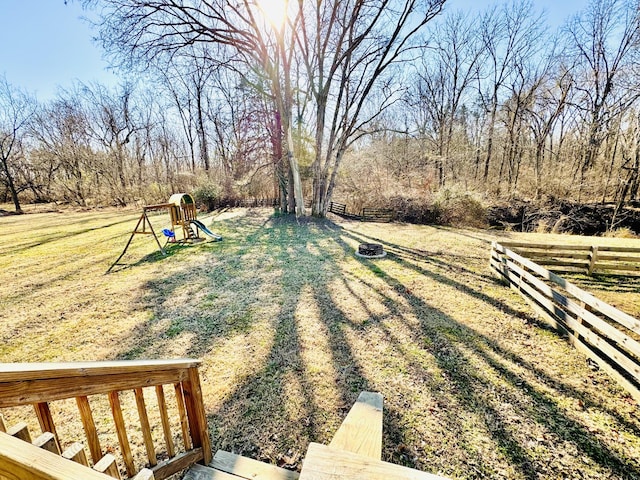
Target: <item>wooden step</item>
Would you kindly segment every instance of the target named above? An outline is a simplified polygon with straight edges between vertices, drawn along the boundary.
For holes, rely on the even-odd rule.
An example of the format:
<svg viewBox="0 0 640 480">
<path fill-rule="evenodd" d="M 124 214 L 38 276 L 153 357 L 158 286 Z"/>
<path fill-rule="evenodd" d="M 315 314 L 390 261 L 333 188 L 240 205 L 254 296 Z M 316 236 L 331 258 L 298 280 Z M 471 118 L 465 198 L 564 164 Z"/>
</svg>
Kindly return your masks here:
<svg viewBox="0 0 640 480">
<path fill-rule="evenodd" d="M 240 480 L 240 477 L 208 467 L 198 464 L 194 464 L 188 471 L 183 478 L 183 480 Z"/>
<path fill-rule="evenodd" d="M 139 471 L 137 475 L 130 480 L 155 480 L 154 474 L 152 470 L 145 468 L 143 468 L 143 469 Z"/>
<path fill-rule="evenodd" d="M 69 460 L 79 463 L 85 466 L 89 466 L 89 464 L 84 448 L 82 444 L 76 442 L 69 447 L 62 453 L 62 457 Z"/>
<path fill-rule="evenodd" d="M 256 480 L 297 480 L 299 476 L 298 472 L 288 470 L 269 464 L 228 452 L 219 449 L 209 465 L 214 469 L 231 474 L 241 478 Z"/>
<path fill-rule="evenodd" d="M 29 443 L 33 442 L 32 441 L 31 436 L 29 432 L 27 424 L 24 422 L 19 422 L 19 423 L 8 429 L 6 433 L 14 437 Z"/>
<path fill-rule="evenodd" d="M 356 402 L 334 436 L 329 446 L 336 449 L 342 450 L 380 460 L 382 449 L 383 405 L 383 398 L 381 394 L 370 392 L 361 392 Z"/>
<path fill-rule="evenodd" d="M 335 449 L 321 444 L 311 443 L 307 452 L 302 470 L 302 478 L 312 480 L 353 480 L 357 479 L 368 480 L 448 480 L 446 478 L 395 464 L 385 462 L 339 449 Z"/>
</svg>

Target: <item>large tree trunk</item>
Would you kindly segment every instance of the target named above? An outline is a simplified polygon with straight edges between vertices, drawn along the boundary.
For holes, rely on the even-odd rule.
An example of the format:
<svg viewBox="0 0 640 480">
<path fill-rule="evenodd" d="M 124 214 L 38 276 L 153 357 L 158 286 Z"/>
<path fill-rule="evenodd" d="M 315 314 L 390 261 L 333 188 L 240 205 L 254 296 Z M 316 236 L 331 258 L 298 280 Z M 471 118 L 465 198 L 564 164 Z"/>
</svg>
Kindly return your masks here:
<svg viewBox="0 0 640 480">
<path fill-rule="evenodd" d="M 287 156 L 289 163 L 293 185 L 293 189 L 295 201 L 295 212 L 296 216 L 305 216 L 305 210 L 301 179 L 299 171 L 298 163 L 293 153 L 293 138 L 290 119 L 288 119 L 287 132 Z"/>
<path fill-rule="evenodd" d="M 320 217 L 325 217 L 329 207 L 336 184 L 336 180 L 338 171 L 345 152 L 345 147 L 339 149 L 335 154 L 332 166 L 329 160 L 326 161 L 325 168 L 321 169 L 314 182 L 314 196 L 313 215 Z"/>
<path fill-rule="evenodd" d="M 543 164 L 544 150 L 544 146 L 546 142 L 546 137 L 541 139 L 537 139 L 536 143 L 535 158 L 534 166 L 535 176 L 535 199 L 540 201 L 542 194 L 542 174 Z"/>
<path fill-rule="evenodd" d="M 20 204 L 17 191 L 12 177 L 9 170 L 7 160 L 3 157 L 2 162 L 3 170 L 7 180 L 7 184 L 13 201 L 16 213 L 22 213 L 21 205 Z"/>
<path fill-rule="evenodd" d="M 288 212 L 288 199 L 289 195 L 288 188 L 288 169 L 283 154 L 282 130 L 281 115 L 277 110 L 274 114 L 274 118 L 271 135 L 272 152 L 275 169 L 276 194 L 278 197 L 280 211 L 284 213 Z"/>
</svg>

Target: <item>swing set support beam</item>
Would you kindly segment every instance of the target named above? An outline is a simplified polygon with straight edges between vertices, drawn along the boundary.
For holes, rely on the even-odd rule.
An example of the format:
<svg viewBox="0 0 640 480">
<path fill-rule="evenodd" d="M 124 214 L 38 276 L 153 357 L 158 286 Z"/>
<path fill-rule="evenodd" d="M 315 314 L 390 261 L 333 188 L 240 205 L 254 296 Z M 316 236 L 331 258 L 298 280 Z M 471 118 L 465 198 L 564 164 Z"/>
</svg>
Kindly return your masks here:
<svg viewBox="0 0 640 480">
<path fill-rule="evenodd" d="M 147 215 L 147 211 L 151 211 L 169 208 L 173 205 L 171 204 L 160 204 L 156 205 L 144 206 L 143 211 L 123 251 L 113 264 L 109 268 L 106 273 L 110 273 L 113 268 L 118 264 L 127 251 L 135 235 L 140 234 L 149 235 L 153 235 L 154 238 L 159 249 L 163 256 L 167 254 L 165 250 L 161 245 L 150 221 Z M 146 229 L 148 225 L 149 230 Z"/>
</svg>

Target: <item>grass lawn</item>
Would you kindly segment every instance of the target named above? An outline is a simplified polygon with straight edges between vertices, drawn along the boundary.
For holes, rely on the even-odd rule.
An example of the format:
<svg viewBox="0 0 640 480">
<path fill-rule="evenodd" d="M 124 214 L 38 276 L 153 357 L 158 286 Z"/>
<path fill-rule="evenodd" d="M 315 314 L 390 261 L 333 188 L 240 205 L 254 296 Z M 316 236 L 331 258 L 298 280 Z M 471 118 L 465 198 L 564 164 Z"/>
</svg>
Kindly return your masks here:
<svg viewBox="0 0 640 480">
<path fill-rule="evenodd" d="M 561 479 L 570 478 L 640 478 L 640 420 L 638 406 L 604 373 L 592 370 L 584 357 L 535 317 L 523 299 L 493 278 L 488 267 L 489 245 L 495 233 L 424 226 L 293 219 L 275 216 L 267 209 L 238 209 L 199 218 L 225 239 L 221 242 L 171 247 L 168 257 L 159 256 L 150 237 L 137 236 L 124 259 L 130 267 L 104 274 L 122 250 L 140 212 L 110 209 L 79 212 L 38 213 L 0 218 L 0 272 L 1 362 L 56 361 L 192 357 L 200 358 L 204 398 L 214 446 L 297 469 L 310 441 L 328 442 L 361 390 L 381 391 L 385 399 L 383 459 L 455 478 Z M 364 260 L 354 257 L 354 249 L 364 241 L 383 242 L 389 254 L 382 260 Z M 601 288 L 624 307 L 637 305 L 638 287 L 615 288 L 613 284 Z M 590 242 L 577 237 L 510 234 L 511 239 Z M 168 215 L 153 216 L 157 230 L 167 226 Z"/>
</svg>

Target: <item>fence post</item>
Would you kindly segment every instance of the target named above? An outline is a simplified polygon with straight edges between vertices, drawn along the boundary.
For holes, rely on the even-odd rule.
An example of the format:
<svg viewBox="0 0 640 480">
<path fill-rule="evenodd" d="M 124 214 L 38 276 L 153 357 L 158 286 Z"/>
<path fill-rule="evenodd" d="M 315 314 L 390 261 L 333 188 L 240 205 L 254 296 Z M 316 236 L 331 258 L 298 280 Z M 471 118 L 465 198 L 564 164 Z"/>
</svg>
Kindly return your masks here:
<svg viewBox="0 0 640 480">
<path fill-rule="evenodd" d="M 591 246 L 591 247 L 589 264 L 587 272 L 588 275 L 591 275 L 595 267 L 595 264 L 597 260 L 598 252 L 598 246 L 594 245 Z"/>
<path fill-rule="evenodd" d="M 576 322 L 579 326 L 583 324 L 583 315 L 576 312 Z M 577 329 L 573 329 L 573 333 L 576 339 L 578 340 L 582 340 L 582 337 Z M 578 300 L 578 304 L 584 309 L 588 311 L 588 306 L 584 301 L 580 300 Z"/>
</svg>

